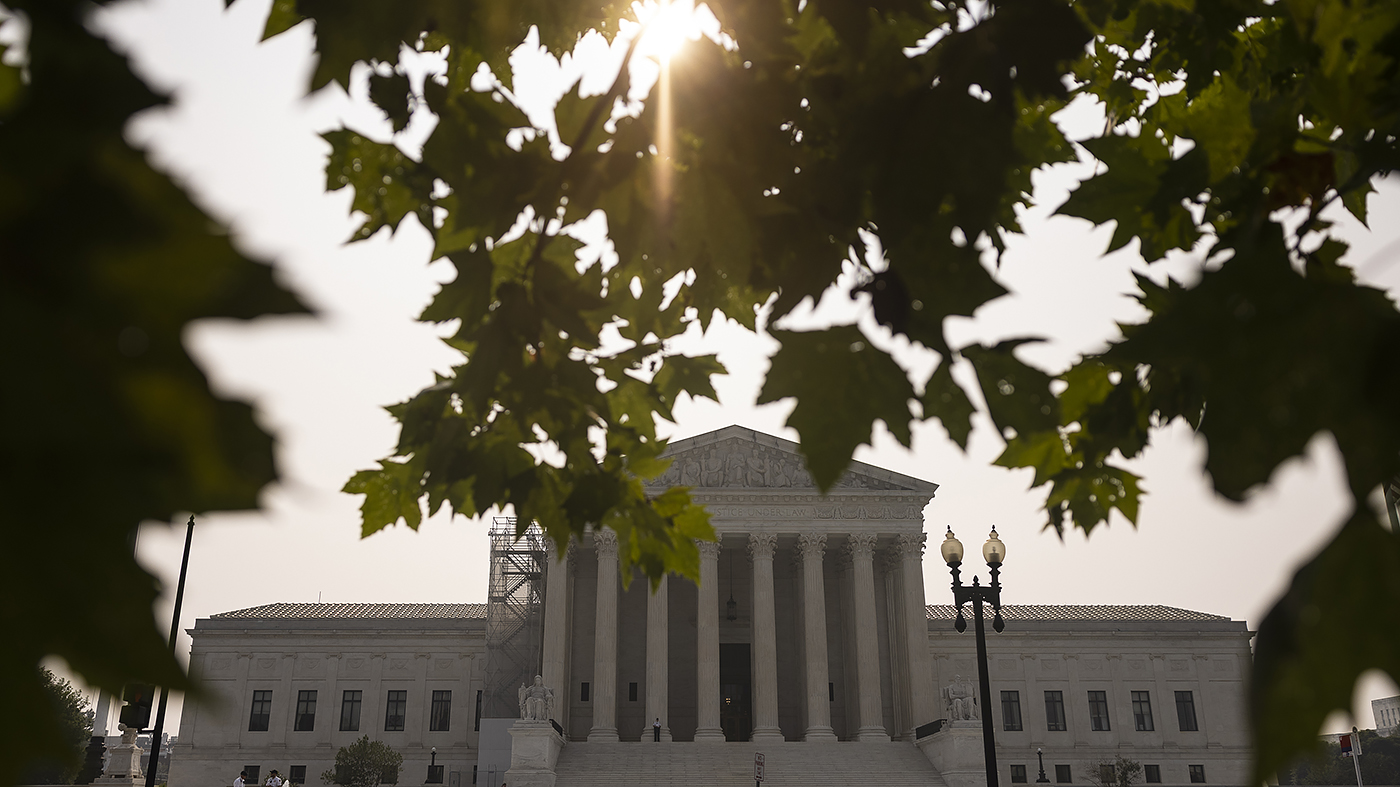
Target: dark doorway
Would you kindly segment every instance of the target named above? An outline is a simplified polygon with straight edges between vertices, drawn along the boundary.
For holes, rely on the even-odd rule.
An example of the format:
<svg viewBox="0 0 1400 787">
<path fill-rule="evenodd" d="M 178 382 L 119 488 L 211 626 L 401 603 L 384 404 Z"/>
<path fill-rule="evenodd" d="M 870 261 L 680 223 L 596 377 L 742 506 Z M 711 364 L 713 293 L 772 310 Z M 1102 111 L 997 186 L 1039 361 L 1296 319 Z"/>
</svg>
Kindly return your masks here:
<svg viewBox="0 0 1400 787">
<path fill-rule="evenodd" d="M 750 644 L 720 644 L 721 721 L 726 741 L 748 741 L 752 730 L 751 706 L 752 702 L 750 652 Z"/>
</svg>

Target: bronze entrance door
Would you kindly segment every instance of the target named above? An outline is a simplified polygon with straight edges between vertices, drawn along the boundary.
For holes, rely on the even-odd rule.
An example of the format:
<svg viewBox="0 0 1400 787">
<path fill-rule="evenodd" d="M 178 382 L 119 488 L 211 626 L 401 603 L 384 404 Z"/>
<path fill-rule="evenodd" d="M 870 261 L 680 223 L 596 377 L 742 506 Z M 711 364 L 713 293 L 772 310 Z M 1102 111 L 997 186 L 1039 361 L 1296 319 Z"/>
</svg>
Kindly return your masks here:
<svg viewBox="0 0 1400 787">
<path fill-rule="evenodd" d="M 748 741 L 752 730 L 752 702 L 750 652 L 750 644 L 720 644 L 721 724 L 726 741 Z"/>
</svg>

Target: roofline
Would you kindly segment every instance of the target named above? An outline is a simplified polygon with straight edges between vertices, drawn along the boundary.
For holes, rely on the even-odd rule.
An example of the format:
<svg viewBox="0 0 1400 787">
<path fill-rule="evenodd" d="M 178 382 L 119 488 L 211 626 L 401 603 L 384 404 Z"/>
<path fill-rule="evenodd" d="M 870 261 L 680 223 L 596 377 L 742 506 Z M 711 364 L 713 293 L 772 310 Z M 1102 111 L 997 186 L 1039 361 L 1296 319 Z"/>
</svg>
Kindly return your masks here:
<svg viewBox="0 0 1400 787">
<path fill-rule="evenodd" d="M 725 427 L 671 442 L 661 456 L 666 458 L 686 450 L 703 447 L 728 439 L 737 437 L 755 443 L 802 456 L 799 443 L 736 424 Z M 886 493 L 902 491 L 926 493 L 932 497 L 940 485 L 936 483 L 857 460 L 852 459 L 845 472 L 858 471 L 862 474 L 892 483 L 910 487 L 906 490 L 879 490 Z M 832 489 L 831 494 L 849 490 Z"/>
<path fill-rule="evenodd" d="M 389 618 L 306 618 L 269 617 L 265 618 L 201 618 L 196 620 L 194 626 L 185 631 L 192 636 L 217 632 L 264 630 L 269 631 L 336 631 L 389 629 L 396 630 L 422 630 L 461 631 L 485 628 L 486 618 L 445 618 L 441 617 Z"/>
</svg>

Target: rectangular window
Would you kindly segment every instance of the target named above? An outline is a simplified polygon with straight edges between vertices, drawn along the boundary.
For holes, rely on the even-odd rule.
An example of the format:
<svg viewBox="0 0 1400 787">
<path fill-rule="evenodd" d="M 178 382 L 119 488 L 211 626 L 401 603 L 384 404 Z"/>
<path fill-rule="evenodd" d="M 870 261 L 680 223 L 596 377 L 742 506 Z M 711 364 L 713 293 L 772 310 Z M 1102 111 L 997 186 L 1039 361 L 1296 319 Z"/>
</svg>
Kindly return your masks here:
<svg viewBox="0 0 1400 787">
<path fill-rule="evenodd" d="M 387 699 L 384 731 L 403 731 L 405 727 L 407 690 L 388 690 Z"/>
<path fill-rule="evenodd" d="M 1062 691 L 1044 691 L 1047 723 L 1047 731 L 1063 731 L 1067 730 L 1062 693 Z"/>
<path fill-rule="evenodd" d="M 1198 731 L 1197 720 L 1194 705 L 1193 693 L 1189 691 L 1175 691 L 1175 698 L 1180 731 Z"/>
<path fill-rule="evenodd" d="M 1027 773 L 1025 765 L 1016 765 L 1014 764 L 1010 766 L 1010 775 L 1012 783 L 1027 783 Z"/>
<path fill-rule="evenodd" d="M 1019 731 L 1023 730 L 1020 704 L 1018 691 L 1001 691 L 1001 701 L 1004 731 Z"/>
<path fill-rule="evenodd" d="M 430 731 L 450 731 L 451 696 L 451 691 L 444 691 L 434 690 L 432 694 L 432 700 L 430 722 Z"/>
<path fill-rule="evenodd" d="M 479 689 L 476 693 L 474 720 L 474 731 L 480 732 L 480 723 L 482 714 L 483 698 L 483 691 Z"/>
<path fill-rule="evenodd" d="M 443 784 L 444 770 L 445 766 L 441 765 L 429 765 L 428 774 L 426 784 Z"/>
<path fill-rule="evenodd" d="M 1110 731 L 1109 712 L 1106 696 L 1106 691 L 1088 691 L 1088 698 L 1092 731 Z"/>
<path fill-rule="evenodd" d="M 1115 768 L 1113 764 L 1100 764 L 1100 782 L 1106 787 L 1110 787 L 1117 783 Z"/>
<path fill-rule="evenodd" d="M 581 702 L 590 702 L 590 686 L 589 682 L 581 682 L 580 699 Z"/>
<path fill-rule="evenodd" d="M 1150 693 L 1146 691 L 1132 691 L 1131 696 L 1135 727 L 1136 731 L 1154 731 L 1154 726 L 1150 698 Z"/>
<path fill-rule="evenodd" d="M 245 784 L 252 785 L 257 785 L 259 782 L 260 766 L 256 765 L 247 765 L 242 768 L 241 771 L 246 771 L 247 775 L 245 779 Z"/>
<path fill-rule="evenodd" d="M 478 766 L 473 764 L 472 780 L 472 784 L 475 785 L 477 784 L 477 770 Z"/>
<path fill-rule="evenodd" d="M 249 723 L 248 731 L 268 731 L 269 725 L 272 690 L 254 690 Z"/>
<path fill-rule="evenodd" d="M 362 690 L 344 690 L 342 697 L 342 704 L 340 720 L 340 731 L 359 731 L 362 700 Z"/>
<path fill-rule="evenodd" d="M 1206 783 L 1204 765 L 1198 764 L 1188 765 L 1190 783 Z"/>
<path fill-rule="evenodd" d="M 635 703 L 638 699 L 638 683 L 630 681 L 628 689 L 628 700 Z"/>
<path fill-rule="evenodd" d="M 316 690 L 299 690 L 298 695 L 294 723 L 294 731 L 313 731 L 314 729 L 317 694 Z"/>
<path fill-rule="evenodd" d="M 1155 764 L 1144 765 L 1144 778 L 1146 783 L 1153 784 L 1161 784 L 1161 779 L 1160 766 Z"/>
<path fill-rule="evenodd" d="M 1064 764 L 1066 765 L 1055 765 L 1055 777 L 1057 783 L 1069 783 L 1072 781 L 1071 776 L 1071 770 L 1070 765 Z"/>
<path fill-rule="evenodd" d="M 288 781 L 296 785 L 305 785 L 306 765 L 294 765 L 290 767 Z"/>
</svg>

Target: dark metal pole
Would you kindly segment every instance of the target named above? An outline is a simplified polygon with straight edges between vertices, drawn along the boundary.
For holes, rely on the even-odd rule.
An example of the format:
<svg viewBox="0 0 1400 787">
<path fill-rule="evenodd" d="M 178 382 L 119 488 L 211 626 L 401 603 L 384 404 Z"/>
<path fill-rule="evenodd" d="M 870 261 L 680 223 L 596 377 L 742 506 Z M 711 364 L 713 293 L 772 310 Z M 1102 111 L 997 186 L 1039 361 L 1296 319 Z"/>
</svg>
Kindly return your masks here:
<svg viewBox="0 0 1400 787">
<path fill-rule="evenodd" d="M 998 787 L 998 769 L 996 761 L 994 736 L 990 698 L 990 691 L 988 661 L 983 614 L 983 600 L 981 592 L 975 592 L 972 597 L 978 662 L 984 749 L 987 783 L 987 787 Z M 978 582 L 974 577 L 974 588 Z"/>
<path fill-rule="evenodd" d="M 191 514 L 188 523 L 183 555 L 172 618 L 169 642 L 172 654 L 175 654 L 182 603 L 195 520 Z M 168 687 L 162 687 L 155 725 L 152 732 L 151 751 L 146 776 L 146 787 L 155 787 L 168 695 Z"/>
<path fill-rule="evenodd" d="M 1043 763 L 1043 755 L 1042 750 L 1038 747 L 1037 752 L 1039 767 L 1039 774 L 1036 783 L 1039 784 L 1043 783 L 1047 784 L 1051 781 L 1047 778 Z"/>
</svg>

